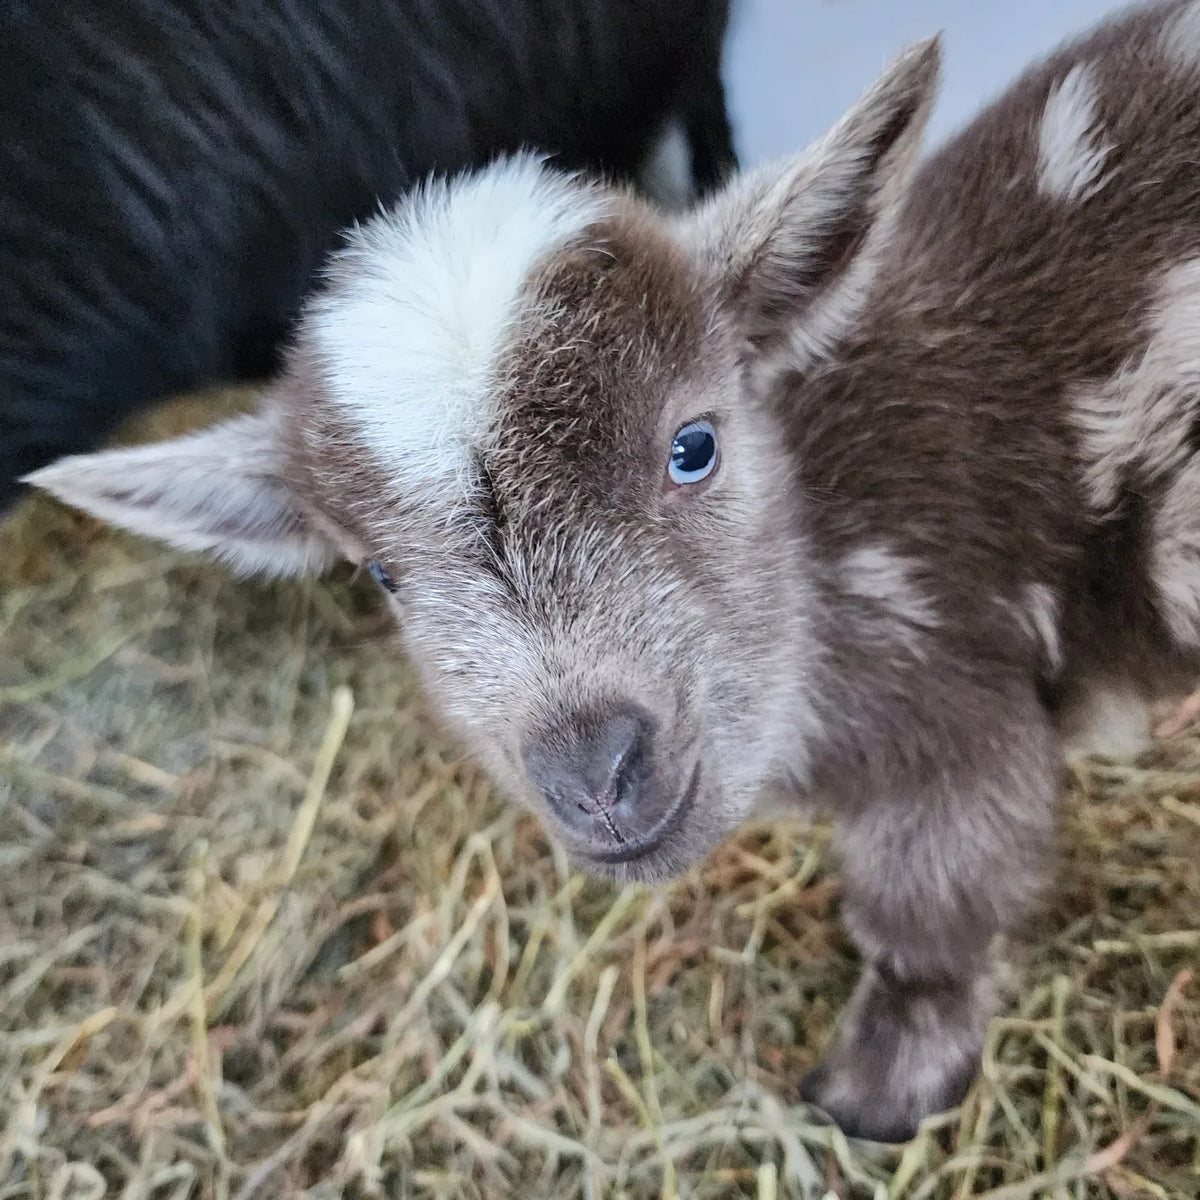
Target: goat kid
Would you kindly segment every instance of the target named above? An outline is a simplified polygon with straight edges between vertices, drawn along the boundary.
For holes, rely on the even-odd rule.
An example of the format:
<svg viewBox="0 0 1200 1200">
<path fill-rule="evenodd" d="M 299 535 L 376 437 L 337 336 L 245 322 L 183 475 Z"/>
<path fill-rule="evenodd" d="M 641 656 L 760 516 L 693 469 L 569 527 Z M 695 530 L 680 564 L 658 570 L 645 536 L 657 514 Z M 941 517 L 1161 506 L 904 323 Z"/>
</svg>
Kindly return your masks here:
<svg viewBox="0 0 1200 1200">
<path fill-rule="evenodd" d="M 621 879 L 659 880 L 689 866 L 738 826 L 769 788 L 820 802 L 838 818 L 845 877 L 844 917 L 866 964 L 832 1052 L 802 1088 L 849 1132 L 894 1141 L 965 1093 L 994 1003 L 989 943 L 1020 918 L 1043 879 L 1053 836 L 1061 745 L 1099 715 L 1122 737 L 1145 730 L 1145 701 L 1200 667 L 1200 173 L 1200 3 L 1172 1 L 1125 14 L 1032 69 L 950 145 L 915 164 L 940 65 L 936 40 L 909 49 L 826 138 L 795 160 L 742 176 L 687 215 L 660 214 L 627 192 L 560 175 L 528 156 L 420 192 L 352 234 L 306 313 L 286 371 L 255 414 L 171 443 L 65 460 L 32 481 L 113 523 L 221 558 L 241 572 L 315 571 L 339 555 L 367 565 L 392 598 L 403 642 L 442 716 L 513 796 L 540 812 L 581 864 Z"/>
</svg>

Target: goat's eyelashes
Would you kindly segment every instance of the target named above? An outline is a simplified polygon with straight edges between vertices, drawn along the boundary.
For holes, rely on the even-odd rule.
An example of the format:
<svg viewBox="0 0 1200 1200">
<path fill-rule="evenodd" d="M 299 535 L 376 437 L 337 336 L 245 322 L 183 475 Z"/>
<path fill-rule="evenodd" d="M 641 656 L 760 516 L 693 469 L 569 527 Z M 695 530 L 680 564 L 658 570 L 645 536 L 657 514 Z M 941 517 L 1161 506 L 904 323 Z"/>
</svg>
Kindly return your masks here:
<svg viewBox="0 0 1200 1200">
<path fill-rule="evenodd" d="M 680 486 L 692 485 L 703 481 L 711 475 L 717 465 L 718 449 L 716 432 L 712 423 L 706 420 L 696 420 L 683 425 L 675 434 L 672 442 L 668 470 L 669 479 L 674 484 Z"/>
<path fill-rule="evenodd" d="M 380 587 L 387 592 L 394 595 L 398 592 L 398 586 L 379 561 L 373 559 L 366 562 L 366 570 Z"/>
</svg>

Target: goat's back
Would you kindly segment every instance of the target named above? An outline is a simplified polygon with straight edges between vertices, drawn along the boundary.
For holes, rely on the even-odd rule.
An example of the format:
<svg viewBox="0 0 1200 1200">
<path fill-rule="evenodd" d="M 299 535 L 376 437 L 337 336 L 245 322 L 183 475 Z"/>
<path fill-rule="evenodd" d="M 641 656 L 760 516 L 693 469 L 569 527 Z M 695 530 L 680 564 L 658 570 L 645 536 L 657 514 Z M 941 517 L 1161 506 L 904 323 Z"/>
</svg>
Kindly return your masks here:
<svg viewBox="0 0 1200 1200">
<path fill-rule="evenodd" d="M 1028 641 L 1052 702 L 1095 674 L 1130 675 L 1162 686 L 1176 665 L 1190 671 L 1200 659 L 1200 214 L 1200 4 L 1174 2 L 1130 11 L 1033 68 L 919 171 L 859 322 L 827 371 L 794 381 L 780 401 L 803 479 L 817 502 L 807 515 L 820 557 L 832 562 L 863 537 L 920 572 L 944 620 L 940 637 L 947 651 L 986 660 Z"/>
</svg>

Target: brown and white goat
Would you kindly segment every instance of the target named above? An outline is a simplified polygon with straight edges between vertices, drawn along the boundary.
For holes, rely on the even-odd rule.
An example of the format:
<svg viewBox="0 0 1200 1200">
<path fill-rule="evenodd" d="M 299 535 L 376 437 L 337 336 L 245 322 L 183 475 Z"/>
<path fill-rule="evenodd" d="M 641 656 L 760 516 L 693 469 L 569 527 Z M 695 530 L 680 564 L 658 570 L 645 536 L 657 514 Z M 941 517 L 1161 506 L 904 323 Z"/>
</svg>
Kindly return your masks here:
<svg viewBox="0 0 1200 1200">
<path fill-rule="evenodd" d="M 542 814 L 580 863 L 623 879 L 658 879 L 687 867 L 733 830 L 768 789 L 818 801 L 837 817 L 845 866 L 844 917 L 867 963 L 834 1050 L 803 1090 L 852 1132 L 894 1140 L 960 1096 L 973 1075 L 992 1002 L 988 945 L 1034 897 L 1051 847 L 1062 738 L 1090 713 L 1137 719 L 1147 697 L 1200 667 L 1200 3 L 1165 3 L 1127 14 L 1035 67 L 958 138 L 918 168 L 915 155 L 939 74 L 936 41 L 907 51 L 825 139 L 796 160 L 743 176 L 685 217 L 660 215 L 629 194 L 556 174 L 528 156 L 425 190 L 352 234 L 306 314 L 288 369 L 257 414 L 173 443 L 65 460 L 32 481 L 122 526 L 220 556 L 241 571 L 303 572 L 341 555 L 365 564 L 392 596 L 403 642 L 445 719 L 511 794 Z"/>
</svg>

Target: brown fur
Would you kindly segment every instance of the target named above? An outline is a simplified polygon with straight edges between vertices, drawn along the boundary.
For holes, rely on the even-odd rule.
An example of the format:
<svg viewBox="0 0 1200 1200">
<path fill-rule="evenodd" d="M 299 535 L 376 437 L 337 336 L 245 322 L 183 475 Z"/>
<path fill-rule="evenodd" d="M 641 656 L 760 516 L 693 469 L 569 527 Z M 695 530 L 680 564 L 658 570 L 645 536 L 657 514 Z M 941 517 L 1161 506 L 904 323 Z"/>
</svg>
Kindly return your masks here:
<svg viewBox="0 0 1200 1200">
<path fill-rule="evenodd" d="M 992 1000 L 988 944 L 1021 917 L 1043 878 L 1053 827 L 1060 736 L 1104 685 L 1130 695 L 1200 668 L 1200 499 L 1195 431 L 1200 410 L 1200 271 L 1180 266 L 1200 257 L 1200 5 L 1175 2 L 1137 10 L 1036 66 L 963 134 L 914 173 L 911 164 L 936 83 L 937 47 L 910 51 L 823 142 L 793 165 L 744 176 L 693 214 L 671 219 L 615 193 L 610 215 L 536 268 L 514 313 L 509 345 L 493 374 L 497 417 L 475 445 L 466 488 L 399 495 L 347 415 L 323 400 L 320 363 L 302 339 L 274 401 L 287 429 L 283 471 L 304 514 L 349 557 L 379 560 L 395 582 L 402 637 L 444 716 L 514 797 L 542 812 L 580 861 L 623 878 L 658 878 L 687 866 L 739 823 L 767 787 L 828 807 L 838 819 L 847 880 L 843 915 L 868 964 L 831 1056 L 805 1087 L 849 1131 L 890 1139 L 909 1135 L 922 1117 L 957 1100 L 973 1073 Z M 701 417 L 716 427 L 720 463 L 705 483 L 676 488 L 666 474 L 674 432 Z M 1164 44 L 1164 30 L 1189 11 L 1197 53 Z"/>
</svg>

